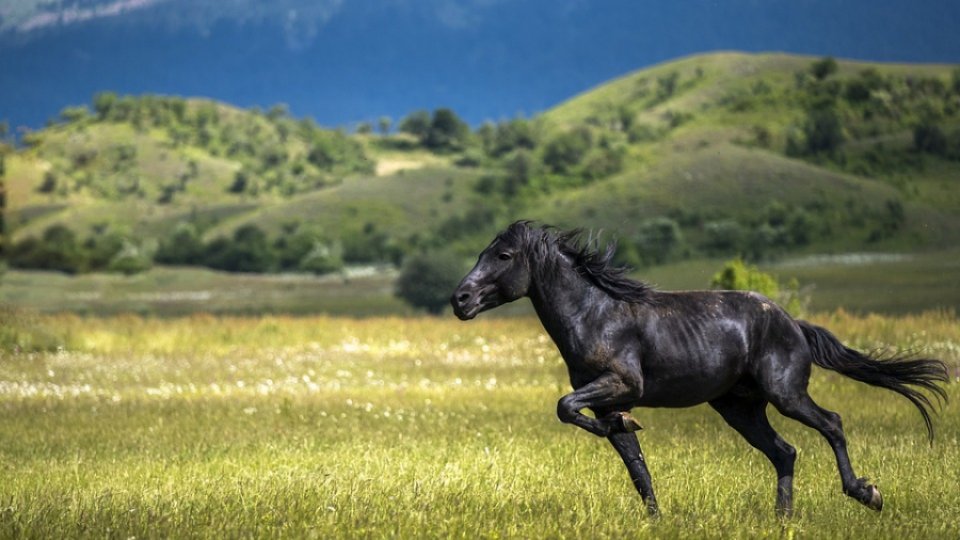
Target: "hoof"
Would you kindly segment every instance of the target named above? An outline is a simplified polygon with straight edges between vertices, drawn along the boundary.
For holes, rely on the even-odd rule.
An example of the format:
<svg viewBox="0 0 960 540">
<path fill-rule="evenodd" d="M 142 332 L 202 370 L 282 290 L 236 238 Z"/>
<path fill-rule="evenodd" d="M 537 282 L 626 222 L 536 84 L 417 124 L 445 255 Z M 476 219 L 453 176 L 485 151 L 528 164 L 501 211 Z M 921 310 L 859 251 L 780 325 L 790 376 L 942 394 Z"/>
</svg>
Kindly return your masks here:
<svg viewBox="0 0 960 540">
<path fill-rule="evenodd" d="M 624 432 L 632 432 L 639 431 L 643 429 L 639 422 L 631 415 L 626 412 L 619 412 L 618 415 L 621 426 Z"/>
<path fill-rule="evenodd" d="M 876 486 L 869 484 L 866 478 L 858 478 L 856 489 L 846 492 L 856 500 L 871 509 L 877 511 L 881 511 L 883 506 L 883 499 L 879 490 Z"/>
<path fill-rule="evenodd" d="M 876 486 L 870 485 L 868 486 L 869 494 L 869 498 L 864 504 L 869 508 L 876 511 L 881 511 L 883 506 L 883 498 L 879 490 Z"/>
<path fill-rule="evenodd" d="M 648 503 L 647 508 L 647 514 L 648 518 L 655 520 L 660 520 L 661 516 L 660 510 L 656 504 L 650 505 Z"/>
</svg>

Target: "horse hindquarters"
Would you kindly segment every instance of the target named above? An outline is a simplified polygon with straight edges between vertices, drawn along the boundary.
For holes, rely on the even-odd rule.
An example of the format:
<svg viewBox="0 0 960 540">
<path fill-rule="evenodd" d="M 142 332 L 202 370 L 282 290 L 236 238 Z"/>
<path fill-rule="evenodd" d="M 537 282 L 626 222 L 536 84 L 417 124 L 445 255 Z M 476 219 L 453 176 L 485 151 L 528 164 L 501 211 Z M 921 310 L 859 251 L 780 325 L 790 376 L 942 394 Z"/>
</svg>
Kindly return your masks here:
<svg viewBox="0 0 960 540">
<path fill-rule="evenodd" d="M 874 510 L 880 510 L 882 506 L 882 498 L 878 489 L 855 475 L 849 456 L 840 416 L 835 412 L 824 409 L 814 402 L 807 392 L 811 361 L 809 348 L 802 342 L 789 352 L 769 353 L 762 363 L 767 376 L 761 376 L 758 381 L 764 397 L 777 408 L 780 413 L 818 431 L 829 443 L 835 455 L 844 493 Z"/>
</svg>

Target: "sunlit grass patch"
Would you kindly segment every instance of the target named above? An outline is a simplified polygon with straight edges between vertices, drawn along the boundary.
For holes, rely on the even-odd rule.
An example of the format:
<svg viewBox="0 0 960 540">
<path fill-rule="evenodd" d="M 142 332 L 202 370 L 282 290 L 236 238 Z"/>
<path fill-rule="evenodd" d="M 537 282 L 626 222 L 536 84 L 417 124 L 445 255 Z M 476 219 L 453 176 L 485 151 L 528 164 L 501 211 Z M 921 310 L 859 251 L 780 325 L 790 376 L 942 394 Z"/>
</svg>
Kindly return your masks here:
<svg viewBox="0 0 960 540">
<path fill-rule="evenodd" d="M 773 423 L 798 450 L 795 518 L 784 524 L 773 515 L 774 473 L 769 463 L 707 407 L 634 411 L 645 427 L 640 436 L 664 513 L 660 520 L 648 520 L 618 457 L 606 442 L 555 420 L 555 401 L 570 389 L 562 360 L 535 320 L 480 320 L 469 324 L 437 319 L 244 318 L 203 316 L 165 320 L 130 317 L 92 319 L 40 316 L 38 322 L 71 339 L 59 352 L 3 352 L 0 373 L 0 537 L 137 537 L 610 538 L 901 537 L 956 538 L 960 452 L 956 384 L 948 388 L 953 401 L 937 418 L 938 440 L 929 446 L 918 413 L 900 397 L 816 370 L 810 392 L 820 404 L 842 414 L 855 469 L 879 483 L 888 504 L 879 516 L 842 495 L 831 450 L 819 434 L 769 411 Z M 841 313 L 813 318 L 851 342 L 871 346 L 909 346 L 959 342 L 957 321 L 949 313 L 898 319 L 860 318 Z M 950 346 L 933 346 L 954 367 L 959 361 Z"/>
</svg>

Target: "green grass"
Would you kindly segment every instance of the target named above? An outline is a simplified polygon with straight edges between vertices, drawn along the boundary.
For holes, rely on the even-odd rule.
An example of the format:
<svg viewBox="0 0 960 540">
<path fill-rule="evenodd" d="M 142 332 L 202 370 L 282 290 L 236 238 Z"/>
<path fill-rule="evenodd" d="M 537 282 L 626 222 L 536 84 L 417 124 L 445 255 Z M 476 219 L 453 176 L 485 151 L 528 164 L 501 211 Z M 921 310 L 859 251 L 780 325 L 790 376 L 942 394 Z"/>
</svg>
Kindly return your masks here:
<svg viewBox="0 0 960 540">
<path fill-rule="evenodd" d="M 472 186 L 479 175 L 477 171 L 432 166 L 413 170 L 404 170 L 388 176 L 365 176 L 348 179 L 343 184 L 291 199 L 263 205 L 222 224 L 208 233 L 208 237 L 226 233 L 244 223 L 252 223 L 271 233 L 279 232 L 283 224 L 298 218 L 325 231 L 361 230 L 369 223 L 374 224 L 379 230 L 388 231 L 392 238 L 404 238 L 417 232 L 425 233 L 444 219 L 465 212 L 473 200 Z"/>
<path fill-rule="evenodd" d="M 707 408 L 636 411 L 647 429 L 640 433 L 664 514 L 658 522 L 647 518 L 618 458 L 605 442 L 557 421 L 553 413 L 556 400 L 568 390 L 564 365 L 536 321 L 483 319 L 469 324 L 444 319 L 232 318 L 195 317 L 173 321 L 135 318 L 88 319 L 43 316 L 42 323 L 72 337 L 65 352 L 0 354 L 0 537 L 221 538 L 225 537 L 404 538 L 617 538 L 641 536 L 680 538 L 806 537 L 811 538 L 955 538 L 960 532 L 954 511 L 959 506 L 957 384 L 947 388 L 953 401 L 938 418 L 939 439 L 929 447 L 916 411 L 902 399 L 817 370 L 810 391 L 822 405 L 842 413 L 855 468 L 878 483 L 887 499 L 883 514 L 876 514 L 841 495 L 831 452 L 818 434 L 771 413 L 775 423 L 799 450 L 795 519 L 781 523 L 773 514 L 774 475 L 771 466 Z M 815 319 L 853 342 L 905 338 L 912 332 L 954 348 L 936 350 L 955 367 L 960 364 L 960 336 L 956 319 L 942 314 L 900 319 L 861 319 L 844 315 Z"/>
</svg>

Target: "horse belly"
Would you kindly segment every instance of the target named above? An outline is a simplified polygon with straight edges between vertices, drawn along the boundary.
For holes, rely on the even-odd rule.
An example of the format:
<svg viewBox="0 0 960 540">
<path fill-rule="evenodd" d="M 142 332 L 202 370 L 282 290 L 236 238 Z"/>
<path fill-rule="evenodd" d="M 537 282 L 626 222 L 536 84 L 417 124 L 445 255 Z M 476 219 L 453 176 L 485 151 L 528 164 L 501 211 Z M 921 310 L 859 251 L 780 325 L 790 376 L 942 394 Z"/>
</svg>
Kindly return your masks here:
<svg viewBox="0 0 960 540">
<path fill-rule="evenodd" d="M 706 402 L 726 394 L 743 378 L 743 363 L 731 358 L 714 357 L 708 361 L 691 361 L 687 359 L 676 359 L 668 363 L 645 363 L 643 391 L 639 406 L 658 407 L 687 407 Z"/>
</svg>

